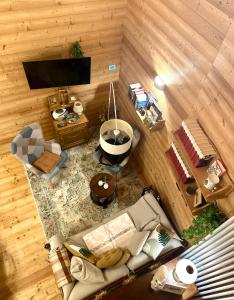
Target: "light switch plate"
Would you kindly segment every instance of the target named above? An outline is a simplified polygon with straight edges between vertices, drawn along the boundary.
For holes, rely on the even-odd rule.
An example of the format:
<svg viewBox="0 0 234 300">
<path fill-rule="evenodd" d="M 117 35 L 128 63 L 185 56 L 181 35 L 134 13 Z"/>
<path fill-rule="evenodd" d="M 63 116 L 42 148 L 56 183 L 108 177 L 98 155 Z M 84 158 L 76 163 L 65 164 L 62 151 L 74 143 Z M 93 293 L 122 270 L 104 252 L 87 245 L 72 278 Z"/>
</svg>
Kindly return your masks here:
<svg viewBox="0 0 234 300">
<path fill-rule="evenodd" d="M 108 69 L 110 70 L 108 71 L 113 71 L 117 69 L 117 66 L 114 64 L 110 65 L 109 65 Z"/>
</svg>

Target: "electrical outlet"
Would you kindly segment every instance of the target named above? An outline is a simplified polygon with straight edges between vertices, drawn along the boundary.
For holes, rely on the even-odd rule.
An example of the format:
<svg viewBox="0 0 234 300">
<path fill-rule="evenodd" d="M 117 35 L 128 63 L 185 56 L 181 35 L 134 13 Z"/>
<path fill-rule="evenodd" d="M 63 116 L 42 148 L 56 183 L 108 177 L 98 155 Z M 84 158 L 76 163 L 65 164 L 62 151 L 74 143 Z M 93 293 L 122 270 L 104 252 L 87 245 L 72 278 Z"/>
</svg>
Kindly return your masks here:
<svg viewBox="0 0 234 300">
<path fill-rule="evenodd" d="M 117 66 L 114 64 L 110 65 L 109 65 L 108 69 L 110 70 L 108 71 L 113 71 L 117 69 Z"/>
</svg>

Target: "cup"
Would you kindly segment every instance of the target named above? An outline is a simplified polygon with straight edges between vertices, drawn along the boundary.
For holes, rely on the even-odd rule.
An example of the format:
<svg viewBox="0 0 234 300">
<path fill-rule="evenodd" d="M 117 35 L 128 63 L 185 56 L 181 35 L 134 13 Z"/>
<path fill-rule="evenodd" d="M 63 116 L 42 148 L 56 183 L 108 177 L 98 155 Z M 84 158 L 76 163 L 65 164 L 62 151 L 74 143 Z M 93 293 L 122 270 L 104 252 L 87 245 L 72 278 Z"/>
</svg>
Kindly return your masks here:
<svg viewBox="0 0 234 300">
<path fill-rule="evenodd" d="M 219 177 L 216 174 L 212 173 L 214 174 L 210 174 L 204 181 L 204 185 L 207 189 L 212 191 L 219 182 L 220 181 Z"/>
</svg>

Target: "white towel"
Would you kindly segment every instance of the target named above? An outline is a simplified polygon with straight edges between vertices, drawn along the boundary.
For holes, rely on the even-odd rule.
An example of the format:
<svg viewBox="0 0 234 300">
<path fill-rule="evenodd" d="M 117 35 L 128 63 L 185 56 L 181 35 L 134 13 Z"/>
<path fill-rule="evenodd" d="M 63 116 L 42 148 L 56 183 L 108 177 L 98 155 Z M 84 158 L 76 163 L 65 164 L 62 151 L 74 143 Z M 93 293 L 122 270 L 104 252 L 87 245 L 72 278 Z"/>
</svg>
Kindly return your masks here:
<svg viewBox="0 0 234 300">
<path fill-rule="evenodd" d="M 71 260 L 71 265 L 70 270 L 73 277 L 79 281 L 89 284 L 90 283 L 100 283 L 105 281 L 105 279 L 101 270 L 94 265 L 85 260 L 82 259 L 78 257 L 73 256 Z"/>
</svg>

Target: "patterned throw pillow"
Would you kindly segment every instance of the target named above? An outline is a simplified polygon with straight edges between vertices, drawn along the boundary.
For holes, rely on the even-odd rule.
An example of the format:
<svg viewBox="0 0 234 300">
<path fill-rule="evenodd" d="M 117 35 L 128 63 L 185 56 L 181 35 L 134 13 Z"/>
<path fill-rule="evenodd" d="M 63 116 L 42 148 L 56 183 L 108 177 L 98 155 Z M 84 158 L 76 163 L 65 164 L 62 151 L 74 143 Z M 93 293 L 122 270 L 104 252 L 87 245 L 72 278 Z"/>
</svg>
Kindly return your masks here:
<svg viewBox="0 0 234 300">
<path fill-rule="evenodd" d="M 76 280 L 71 276 L 70 269 L 70 261 L 69 256 L 67 251 L 64 247 L 63 249 L 59 249 L 50 253 L 49 258 L 56 281 L 59 288 L 63 287 L 65 285 L 74 281 Z"/>
<path fill-rule="evenodd" d="M 74 241 L 70 239 L 68 241 L 64 242 L 64 245 L 69 252 L 73 255 L 79 257 L 88 261 L 93 264 L 95 264 L 96 260 L 96 257 L 87 249 L 82 246 L 79 245 Z"/>
<path fill-rule="evenodd" d="M 163 249 L 170 240 L 171 236 L 170 236 L 165 228 L 159 224 L 155 229 L 150 235 L 143 248 L 143 252 L 144 252 L 153 259 L 155 260 L 159 255 Z"/>
</svg>

